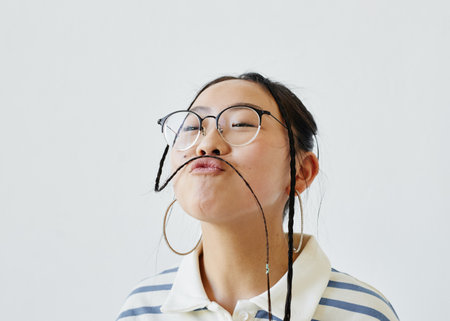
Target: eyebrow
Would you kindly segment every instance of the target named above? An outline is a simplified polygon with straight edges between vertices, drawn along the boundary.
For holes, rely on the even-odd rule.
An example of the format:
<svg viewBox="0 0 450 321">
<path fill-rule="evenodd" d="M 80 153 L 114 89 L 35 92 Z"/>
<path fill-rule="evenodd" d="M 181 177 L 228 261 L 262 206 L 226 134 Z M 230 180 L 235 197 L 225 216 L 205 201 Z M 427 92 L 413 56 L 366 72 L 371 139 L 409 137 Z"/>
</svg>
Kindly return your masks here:
<svg viewBox="0 0 450 321">
<path fill-rule="evenodd" d="M 230 107 L 239 106 L 246 106 L 255 108 L 261 110 L 263 110 L 260 106 L 249 103 L 243 102 L 239 102 L 226 106 L 226 108 Z M 196 106 L 189 109 L 189 110 L 201 112 L 208 112 L 212 110 L 212 108 L 211 107 L 201 106 Z"/>
<path fill-rule="evenodd" d="M 234 106 L 246 106 L 256 108 L 256 109 L 263 110 L 263 108 L 257 105 L 249 103 L 241 102 L 231 105 Z"/>
<path fill-rule="evenodd" d="M 209 107 L 201 106 L 196 106 L 191 108 L 188 110 L 200 112 L 204 111 L 205 112 L 213 110 Z"/>
</svg>

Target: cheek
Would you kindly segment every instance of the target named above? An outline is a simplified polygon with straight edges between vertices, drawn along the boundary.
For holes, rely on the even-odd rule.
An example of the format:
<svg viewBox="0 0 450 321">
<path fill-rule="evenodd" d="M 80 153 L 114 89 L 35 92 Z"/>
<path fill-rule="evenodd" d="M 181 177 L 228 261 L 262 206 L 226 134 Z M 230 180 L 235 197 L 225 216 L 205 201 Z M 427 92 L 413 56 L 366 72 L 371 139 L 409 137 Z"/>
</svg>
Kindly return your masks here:
<svg viewBox="0 0 450 321">
<path fill-rule="evenodd" d="M 182 165 L 184 161 L 183 162 L 184 158 L 183 153 L 178 152 L 174 151 L 171 151 L 169 155 L 170 161 L 171 173 L 173 173 L 178 167 Z"/>
<path fill-rule="evenodd" d="M 167 176 L 168 176 L 172 175 L 175 171 L 187 161 L 191 158 L 193 157 L 193 155 L 189 156 L 184 152 L 175 151 L 171 151 L 170 155 L 170 174 L 169 172 Z M 186 168 L 186 167 L 189 166 L 188 164 L 181 169 L 177 175 L 175 175 L 172 181 L 172 185 L 175 187 L 176 184 L 179 179 L 180 175 Z"/>
<path fill-rule="evenodd" d="M 230 213 L 237 215 L 244 215 L 248 212 L 255 210 L 255 202 L 250 192 L 241 178 L 229 167 L 229 172 L 222 177 L 217 177 L 213 179 L 207 178 L 194 177 L 181 170 L 171 182 L 176 196 L 180 204 L 185 211 L 200 220 L 217 219 L 231 218 Z M 247 181 L 263 206 L 277 205 L 286 193 L 286 188 L 289 183 L 289 164 L 288 151 L 280 141 L 269 144 L 265 140 L 264 143 L 255 142 L 244 147 L 236 147 L 228 154 L 222 156 L 231 163 Z M 173 173 L 182 163 L 196 155 L 188 155 L 184 158 L 185 153 L 174 152 L 170 153 L 170 165 Z"/>
<path fill-rule="evenodd" d="M 269 148 L 267 145 L 262 148 L 256 148 L 247 155 L 247 161 L 243 164 L 242 169 L 244 177 L 247 179 L 250 185 L 254 190 L 258 197 L 269 200 L 273 199 L 273 197 L 277 197 L 284 192 L 289 183 L 290 172 L 289 169 L 289 160 L 285 148 Z"/>
</svg>

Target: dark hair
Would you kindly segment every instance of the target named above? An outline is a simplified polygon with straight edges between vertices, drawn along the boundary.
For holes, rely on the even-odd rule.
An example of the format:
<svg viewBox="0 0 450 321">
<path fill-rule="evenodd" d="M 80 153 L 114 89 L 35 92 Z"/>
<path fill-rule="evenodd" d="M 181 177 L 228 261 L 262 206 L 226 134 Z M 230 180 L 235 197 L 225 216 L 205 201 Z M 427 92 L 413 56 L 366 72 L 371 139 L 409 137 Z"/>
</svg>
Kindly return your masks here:
<svg viewBox="0 0 450 321">
<path fill-rule="evenodd" d="M 292 282 L 293 244 L 293 227 L 296 174 L 296 156 L 303 152 L 312 151 L 317 132 L 317 127 L 313 117 L 298 97 L 292 91 L 282 84 L 271 80 L 258 73 L 251 72 L 242 74 L 238 76 L 222 76 L 211 81 L 201 88 L 187 109 L 190 109 L 201 93 L 208 88 L 215 84 L 225 81 L 239 79 L 249 81 L 258 84 L 269 93 L 274 99 L 286 124 L 288 132 L 290 161 L 290 192 L 288 201 L 285 208 L 285 214 L 288 213 L 288 243 L 289 247 L 288 258 L 287 290 L 285 306 L 285 312 L 284 321 L 290 320 L 291 310 Z M 158 190 L 159 180 L 161 173 L 164 160 L 168 150 L 167 145 L 160 163 L 155 190 Z M 319 151 L 317 155 L 319 158 Z"/>
</svg>

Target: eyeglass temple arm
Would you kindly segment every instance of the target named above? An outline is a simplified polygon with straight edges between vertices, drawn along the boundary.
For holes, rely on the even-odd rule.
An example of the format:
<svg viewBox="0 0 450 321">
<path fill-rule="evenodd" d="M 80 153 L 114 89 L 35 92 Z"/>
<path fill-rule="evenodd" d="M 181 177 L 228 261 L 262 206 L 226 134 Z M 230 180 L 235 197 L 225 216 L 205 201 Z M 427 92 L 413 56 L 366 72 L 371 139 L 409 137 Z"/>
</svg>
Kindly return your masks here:
<svg viewBox="0 0 450 321">
<path fill-rule="evenodd" d="M 274 116 L 268 111 L 262 111 L 262 114 L 265 114 L 270 116 L 274 119 L 281 125 L 285 128 L 287 129 L 287 126 L 282 122 Z"/>
<path fill-rule="evenodd" d="M 157 120 L 157 124 L 161 126 L 161 132 L 163 132 L 163 124 L 166 117 L 162 118 L 161 118 Z"/>
</svg>

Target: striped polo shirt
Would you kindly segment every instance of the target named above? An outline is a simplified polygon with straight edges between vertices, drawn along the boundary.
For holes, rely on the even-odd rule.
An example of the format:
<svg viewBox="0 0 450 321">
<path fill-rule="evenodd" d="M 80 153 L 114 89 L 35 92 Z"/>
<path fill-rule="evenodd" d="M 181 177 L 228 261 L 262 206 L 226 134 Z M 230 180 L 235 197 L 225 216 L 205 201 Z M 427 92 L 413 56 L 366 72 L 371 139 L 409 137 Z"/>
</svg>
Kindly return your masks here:
<svg viewBox="0 0 450 321">
<path fill-rule="evenodd" d="M 390 303 L 379 291 L 349 275 L 331 268 L 329 261 L 313 236 L 305 235 L 306 245 L 293 264 L 293 276 L 291 310 L 291 321 L 336 321 L 367 320 L 394 321 L 399 319 Z M 217 303 L 209 299 L 204 290 L 200 275 L 198 256 L 202 248 L 199 249 L 184 257 L 179 267 L 166 270 L 156 275 L 141 281 L 128 296 L 122 309 L 116 321 L 156 321 L 193 320 L 227 320 L 231 321 L 268 320 L 267 291 L 253 298 L 238 300 L 232 315 Z M 286 292 L 286 273 L 271 289 L 272 319 L 278 321 L 283 320 Z"/>
</svg>

